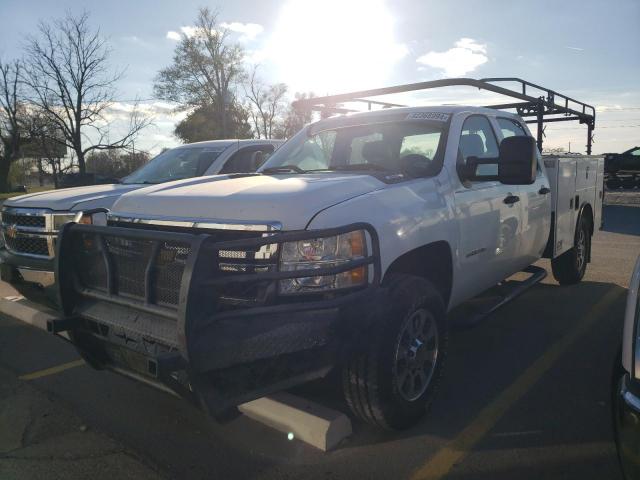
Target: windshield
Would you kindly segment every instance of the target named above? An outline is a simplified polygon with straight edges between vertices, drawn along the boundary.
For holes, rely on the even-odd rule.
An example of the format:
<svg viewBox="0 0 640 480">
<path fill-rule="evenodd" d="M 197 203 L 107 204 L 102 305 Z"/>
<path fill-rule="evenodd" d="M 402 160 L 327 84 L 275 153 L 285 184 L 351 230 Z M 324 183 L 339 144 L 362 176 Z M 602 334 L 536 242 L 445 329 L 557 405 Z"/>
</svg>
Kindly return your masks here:
<svg viewBox="0 0 640 480">
<path fill-rule="evenodd" d="M 196 148 L 191 147 L 187 148 L 177 148 L 165 151 L 157 156 L 144 166 L 123 179 L 122 183 L 127 184 L 153 184 L 195 177 L 203 175 L 224 149 L 213 149 L 209 147 L 204 147 Z"/>
<path fill-rule="evenodd" d="M 266 173 L 291 172 L 303 173 L 310 171 L 353 170 L 371 170 L 400 171 L 403 161 L 409 158 L 413 161 L 418 160 L 428 164 L 434 161 L 438 153 L 444 125 L 428 122 L 396 122 L 355 126 L 323 131 L 309 135 L 309 129 L 305 129 L 280 148 L 258 171 Z"/>
</svg>

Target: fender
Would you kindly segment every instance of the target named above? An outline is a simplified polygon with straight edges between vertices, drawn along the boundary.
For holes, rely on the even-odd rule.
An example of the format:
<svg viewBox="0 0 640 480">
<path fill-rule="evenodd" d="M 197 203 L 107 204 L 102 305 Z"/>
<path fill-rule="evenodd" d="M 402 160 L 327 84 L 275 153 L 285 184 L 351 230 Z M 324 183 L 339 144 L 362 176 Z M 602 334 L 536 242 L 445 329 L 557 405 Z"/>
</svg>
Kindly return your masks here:
<svg viewBox="0 0 640 480">
<path fill-rule="evenodd" d="M 594 227 L 593 208 L 590 203 L 585 201 L 580 206 L 576 223 L 576 230 L 577 232 L 577 227 L 580 223 L 587 208 L 590 210 L 591 220 L 590 236 L 593 236 L 595 225 Z M 590 240 L 587 255 L 587 262 L 591 263 L 591 242 Z"/>
</svg>

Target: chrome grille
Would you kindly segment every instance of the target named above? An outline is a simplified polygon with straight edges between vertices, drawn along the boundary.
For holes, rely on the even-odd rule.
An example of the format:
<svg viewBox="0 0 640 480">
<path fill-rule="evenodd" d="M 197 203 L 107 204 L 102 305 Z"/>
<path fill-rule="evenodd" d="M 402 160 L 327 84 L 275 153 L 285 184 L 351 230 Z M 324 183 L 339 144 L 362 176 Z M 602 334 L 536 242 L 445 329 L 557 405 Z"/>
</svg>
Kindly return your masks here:
<svg viewBox="0 0 640 480">
<path fill-rule="evenodd" d="M 45 256 L 49 256 L 49 248 L 47 238 L 36 236 L 25 236 L 19 233 L 14 238 L 5 235 L 5 242 L 8 248 L 12 251 L 19 253 L 31 255 Z"/>
<path fill-rule="evenodd" d="M 46 219 L 44 215 L 32 215 L 18 214 L 4 213 L 2 216 L 2 222 L 7 225 L 26 226 L 24 227 L 40 228 L 45 229 L 46 225 Z"/>
<path fill-rule="evenodd" d="M 15 254 L 43 258 L 53 258 L 55 251 L 55 236 L 57 232 L 53 230 L 53 212 L 46 209 L 38 209 L 6 207 L 2 209 L 2 219 L 1 228 L 7 250 Z"/>
</svg>

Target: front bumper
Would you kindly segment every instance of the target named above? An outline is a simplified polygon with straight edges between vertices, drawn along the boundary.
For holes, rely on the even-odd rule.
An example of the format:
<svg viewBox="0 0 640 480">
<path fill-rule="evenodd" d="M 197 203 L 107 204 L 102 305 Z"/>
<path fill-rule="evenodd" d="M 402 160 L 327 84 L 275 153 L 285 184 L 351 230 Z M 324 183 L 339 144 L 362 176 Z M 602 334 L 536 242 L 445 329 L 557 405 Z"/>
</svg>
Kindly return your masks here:
<svg viewBox="0 0 640 480">
<path fill-rule="evenodd" d="M 374 270 L 371 284 L 366 288 L 328 297 L 300 300 L 218 311 L 211 308 L 211 299 L 218 285 L 236 283 L 241 286 L 253 281 L 268 282 L 305 275 L 302 271 L 220 274 L 212 275 L 211 271 L 220 251 L 249 246 L 255 249 L 264 245 L 331 234 L 335 231 L 282 233 L 274 236 L 235 241 L 217 242 L 205 235 L 193 235 L 122 228 L 67 224 L 59 237 L 56 270 L 60 299 L 67 317 L 50 323 L 48 327 L 52 333 L 66 332 L 86 360 L 96 368 L 107 368 L 172 391 L 203 406 L 208 413 L 217 417 L 238 404 L 323 376 L 355 349 L 364 347 L 373 323 L 387 308 L 385 291 L 379 286 L 379 257 L 375 233 L 369 225 L 354 225 L 368 231 L 373 245 L 373 255 L 340 267 L 327 267 L 313 272 L 332 274 L 365 264 Z M 75 270 L 84 266 L 72 256 L 79 248 L 78 240 L 105 246 L 104 239 L 114 236 L 164 245 L 172 241 L 188 242 L 190 251 L 182 277 L 179 303 L 174 311 L 153 303 L 153 290 L 146 282 L 144 302 L 117 294 L 117 263 L 102 249 L 107 280 L 106 291 L 91 290 L 80 285 Z M 155 269 L 151 256 L 144 270 L 152 273 Z M 144 281 L 154 283 L 149 272 Z"/>
<path fill-rule="evenodd" d="M 54 300 L 56 295 L 54 265 L 54 259 L 28 257 L 14 254 L 7 250 L 4 246 L 0 248 L 0 279 L 10 284 L 24 296 L 29 299 L 38 302 L 50 302 Z"/>
<path fill-rule="evenodd" d="M 640 478 L 640 385 L 631 379 L 626 372 L 619 381 L 618 388 L 614 400 L 614 425 L 619 457 L 625 478 L 630 479 Z"/>
</svg>

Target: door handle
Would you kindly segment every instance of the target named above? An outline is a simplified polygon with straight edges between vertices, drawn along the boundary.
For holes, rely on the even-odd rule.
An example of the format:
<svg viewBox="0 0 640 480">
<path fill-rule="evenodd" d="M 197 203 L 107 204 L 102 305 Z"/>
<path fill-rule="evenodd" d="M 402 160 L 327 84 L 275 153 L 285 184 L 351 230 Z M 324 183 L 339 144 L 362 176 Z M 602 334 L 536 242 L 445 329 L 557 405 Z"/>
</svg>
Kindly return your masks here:
<svg viewBox="0 0 640 480">
<path fill-rule="evenodd" d="M 514 204 L 520 201 L 520 200 L 519 196 L 511 195 L 506 196 L 503 201 L 506 204 Z"/>
<path fill-rule="evenodd" d="M 544 186 L 540 188 L 538 192 L 541 195 L 545 195 L 551 192 L 551 191 L 548 187 Z"/>
</svg>

